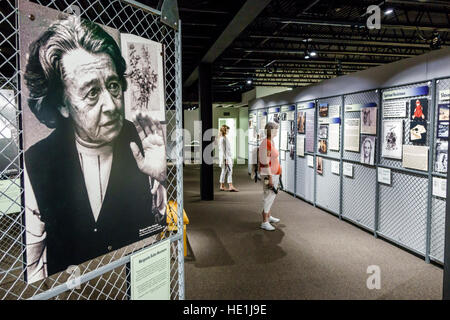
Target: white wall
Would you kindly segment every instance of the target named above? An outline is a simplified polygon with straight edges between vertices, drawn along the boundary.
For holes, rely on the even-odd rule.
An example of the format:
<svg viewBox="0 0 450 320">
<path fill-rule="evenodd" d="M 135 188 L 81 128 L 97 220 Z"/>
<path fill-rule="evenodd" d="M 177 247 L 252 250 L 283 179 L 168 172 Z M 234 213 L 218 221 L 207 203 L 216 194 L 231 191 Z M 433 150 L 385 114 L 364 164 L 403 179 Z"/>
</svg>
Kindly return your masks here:
<svg viewBox="0 0 450 320">
<path fill-rule="evenodd" d="M 242 130 L 239 132 L 244 132 L 245 134 L 244 135 L 240 137 L 238 135 L 238 157 L 242 159 L 248 159 L 248 133 L 247 135 L 248 129 L 248 107 L 242 107 L 240 108 L 239 109 L 239 128 Z"/>
<path fill-rule="evenodd" d="M 198 140 L 201 137 L 194 137 L 194 121 L 200 121 L 200 109 L 198 108 L 195 110 L 185 110 L 184 113 L 184 129 L 188 130 L 190 134 L 190 140 Z M 186 136 L 184 140 L 185 144 L 190 144 L 191 141 L 190 141 L 189 142 Z"/>
</svg>

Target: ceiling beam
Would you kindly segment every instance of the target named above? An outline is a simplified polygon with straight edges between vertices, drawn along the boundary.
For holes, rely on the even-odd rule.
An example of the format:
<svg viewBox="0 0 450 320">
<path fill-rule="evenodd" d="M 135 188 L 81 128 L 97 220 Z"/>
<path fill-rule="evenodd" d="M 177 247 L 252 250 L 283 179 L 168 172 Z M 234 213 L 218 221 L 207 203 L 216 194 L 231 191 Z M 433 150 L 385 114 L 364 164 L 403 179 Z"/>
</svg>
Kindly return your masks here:
<svg viewBox="0 0 450 320">
<path fill-rule="evenodd" d="M 354 55 L 371 56 L 394 57 L 402 57 L 406 58 L 415 56 L 417 56 L 413 54 L 395 53 L 388 53 L 366 52 L 368 51 L 363 52 L 342 50 L 341 51 L 323 50 L 318 49 L 314 50 L 319 53 L 341 55 Z M 304 49 L 268 49 L 262 48 L 264 49 L 241 48 L 235 47 L 234 50 L 238 50 L 250 53 L 255 53 L 253 52 L 262 53 L 272 53 L 276 54 L 278 53 L 295 54 L 299 54 L 304 55 Z"/>
<path fill-rule="evenodd" d="M 223 53 L 224 51 L 261 12 L 270 2 L 272 0 L 261 0 L 257 1 L 253 0 L 247 0 L 240 10 L 234 17 L 205 55 L 201 60 L 200 63 L 211 63 L 215 61 L 219 55 Z M 198 78 L 198 65 L 184 83 L 185 88 L 191 86 Z"/>
<path fill-rule="evenodd" d="M 283 36 L 261 35 L 249 35 L 249 38 L 260 39 L 270 39 L 288 41 L 300 42 L 304 42 L 309 39 L 308 44 L 321 43 L 328 44 L 332 44 L 362 45 L 379 46 L 383 47 L 386 46 L 399 47 L 416 48 L 420 48 L 429 49 L 429 44 L 425 43 L 404 43 L 400 42 L 378 41 L 368 40 L 352 39 L 330 38 L 319 38 L 301 37 Z"/>
<path fill-rule="evenodd" d="M 326 21 L 324 20 L 302 19 L 289 19 L 277 17 L 268 17 L 271 21 L 283 24 L 292 24 L 313 25 L 326 26 L 337 27 L 360 28 L 367 28 L 366 24 L 361 22 L 355 21 L 348 21 L 330 20 Z M 388 24 L 381 22 L 381 29 L 389 29 L 414 30 L 429 31 L 448 32 L 450 29 L 448 26 L 433 26 L 417 25 L 392 24 Z"/>
</svg>

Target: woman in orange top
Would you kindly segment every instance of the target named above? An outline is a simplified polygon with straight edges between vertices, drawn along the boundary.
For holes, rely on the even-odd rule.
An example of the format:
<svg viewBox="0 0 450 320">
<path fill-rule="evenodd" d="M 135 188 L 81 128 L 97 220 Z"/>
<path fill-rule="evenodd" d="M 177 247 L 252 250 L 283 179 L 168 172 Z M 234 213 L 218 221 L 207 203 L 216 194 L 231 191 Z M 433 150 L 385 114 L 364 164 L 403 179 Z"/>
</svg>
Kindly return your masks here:
<svg viewBox="0 0 450 320">
<path fill-rule="evenodd" d="M 272 122 L 268 122 L 265 127 L 267 138 L 262 141 L 259 148 L 259 161 L 258 165 L 260 174 L 264 182 L 263 185 L 263 206 L 262 215 L 263 221 L 261 225 L 262 229 L 269 231 L 276 230 L 270 223 L 276 223 L 281 220 L 270 215 L 270 210 L 276 197 L 276 192 L 273 190 L 278 188 L 279 181 L 281 173 L 281 167 L 279 161 L 279 153 L 272 140 L 277 136 L 278 130 L 278 124 Z"/>
</svg>

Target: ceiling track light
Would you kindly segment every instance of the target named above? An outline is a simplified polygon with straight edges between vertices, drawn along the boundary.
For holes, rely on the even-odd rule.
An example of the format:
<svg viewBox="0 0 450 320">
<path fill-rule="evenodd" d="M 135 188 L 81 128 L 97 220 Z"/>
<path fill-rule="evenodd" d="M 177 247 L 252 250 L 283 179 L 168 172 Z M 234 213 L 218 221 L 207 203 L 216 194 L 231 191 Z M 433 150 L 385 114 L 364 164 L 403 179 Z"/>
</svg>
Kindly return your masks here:
<svg viewBox="0 0 450 320">
<path fill-rule="evenodd" d="M 387 8 L 384 12 L 385 15 L 389 15 L 393 13 L 394 11 L 394 9 L 392 8 Z"/>
</svg>

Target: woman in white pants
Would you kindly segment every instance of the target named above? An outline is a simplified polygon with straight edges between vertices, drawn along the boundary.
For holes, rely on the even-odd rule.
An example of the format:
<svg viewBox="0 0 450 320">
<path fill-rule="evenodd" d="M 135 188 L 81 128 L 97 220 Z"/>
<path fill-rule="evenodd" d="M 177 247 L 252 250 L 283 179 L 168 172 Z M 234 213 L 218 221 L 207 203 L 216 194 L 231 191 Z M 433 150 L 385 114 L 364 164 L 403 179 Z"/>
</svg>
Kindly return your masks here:
<svg viewBox="0 0 450 320">
<path fill-rule="evenodd" d="M 223 125 L 220 129 L 220 137 L 218 142 L 219 150 L 219 165 L 221 168 L 221 173 L 219 183 L 220 181 L 220 191 L 238 192 L 239 190 L 234 187 L 232 183 L 232 174 L 233 162 L 230 143 L 226 136 L 229 132 L 229 128 L 227 125 Z M 228 189 L 225 188 L 225 178 L 227 178 L 227 182 L 229 185 Z"/>
<path fill-rule="evenodd" d="M 272 231 L 276 228 L 270 223 L 276 223 L 280 221 L 280 219 L 273 217 L 270 212 L 272 206 L 277 194 L 274 190 L 278 188 L 281 171 L 281 167 L 279 161 L 279 153 L 275 146 L 273 140 L 276 136 L 278 132 L 278 124 L 274 122 L 270 122 L 265 125 L 266 137 L 261 143 L 259 149 L 259 171 L 261 175 L 261 179 L 263 180 L 263 205 L 262 216 L 263 220 L 261 224 L 261 228 L 268 231 Z"/>
</svg>

